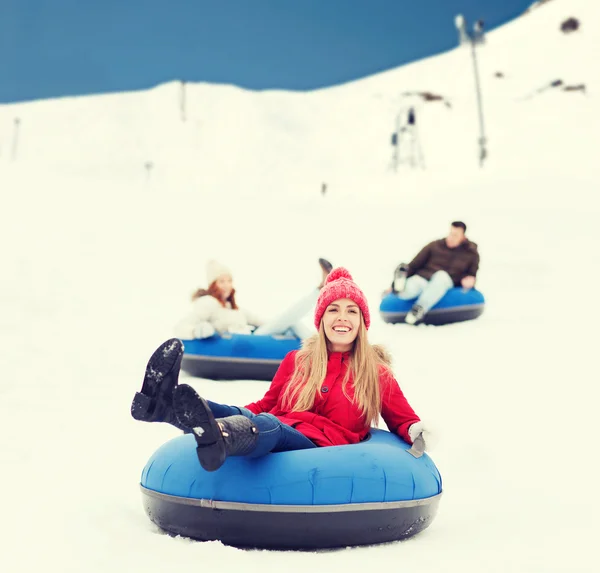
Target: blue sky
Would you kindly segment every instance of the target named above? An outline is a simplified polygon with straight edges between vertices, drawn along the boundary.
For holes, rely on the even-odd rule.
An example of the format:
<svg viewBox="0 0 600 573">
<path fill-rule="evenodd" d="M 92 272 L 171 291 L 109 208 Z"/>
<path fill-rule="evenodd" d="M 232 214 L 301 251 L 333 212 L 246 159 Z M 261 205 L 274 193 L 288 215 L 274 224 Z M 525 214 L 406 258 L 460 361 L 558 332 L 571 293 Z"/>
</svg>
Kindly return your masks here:
<svg viewBox="0 0 600 573">
<path fill-rule="evenodd" d="M 71 95 L 141 89 L 174 79 L 228 83 L 255 89 L 275 88 L 303 90 L 342 83 L 452 48 L 457 43 L 453 17 L 460 12 L 471 22 L 483 17 L 487 28 L 493 28 L 521 14 L 533 0 L 138 0 L 0 0 L 0 102 L 5 102 Z"/>
</svg>

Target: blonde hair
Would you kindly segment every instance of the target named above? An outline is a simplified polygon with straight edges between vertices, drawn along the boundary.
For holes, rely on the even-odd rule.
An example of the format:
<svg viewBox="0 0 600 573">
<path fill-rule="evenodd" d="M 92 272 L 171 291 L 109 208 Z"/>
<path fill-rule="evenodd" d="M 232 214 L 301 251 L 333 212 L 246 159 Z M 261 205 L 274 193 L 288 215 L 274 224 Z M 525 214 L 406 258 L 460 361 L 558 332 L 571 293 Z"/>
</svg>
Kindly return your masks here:
<svg viewBox="0 0 600 573">
<path fill-rule="evenodd" d="M 380 369 L 388 370 L 391 362 L 389 355 L 383 347 L 369 344 L 363 318 L 361 313 L 360 327 L 351 354 L 350 362 L 342 384 L 344 395 L 350 400 L 347 387 L 352 374 L 354 393 L 353 402 L 358 406 L 365 419 L 365 425 L 378 425 L 381 405 Z M 283 395 L 283 405 L 292 412 L 308 411 L 313 408 L 316 395 L 326 377 L 328 360 L 327 341 L 322 322 L 317 334 L 305 340 L 301 349 L 296 355 L 294 373 Z"/>
</svg>

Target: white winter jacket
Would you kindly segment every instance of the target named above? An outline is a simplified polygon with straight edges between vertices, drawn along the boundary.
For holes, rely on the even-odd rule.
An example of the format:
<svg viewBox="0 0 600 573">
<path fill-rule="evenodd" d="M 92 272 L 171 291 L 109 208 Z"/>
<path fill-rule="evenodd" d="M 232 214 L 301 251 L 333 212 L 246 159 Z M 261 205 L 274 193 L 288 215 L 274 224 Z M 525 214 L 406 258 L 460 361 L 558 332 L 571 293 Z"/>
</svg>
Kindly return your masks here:
<svg viewBox="0 0 600 573">
<path fill-rule="evenodd" d="M 263 324 L 262 320 L 248 311 L 240 309 L 232 309 L 230 303 L 225 303 L 228 307 L 223 307 L 217 299 L 209 294 L 198 298 L 193 301 L 191 312 L 178 323 L 175 328 L 175 336 L 182 339 L 193 339 L 195 329 L 200 323 L 208 322 L 221 334 L 228 332 L 233 333 L 250 333 L 250 325 L 255 326 L 259 326 Z"/>
</svg>

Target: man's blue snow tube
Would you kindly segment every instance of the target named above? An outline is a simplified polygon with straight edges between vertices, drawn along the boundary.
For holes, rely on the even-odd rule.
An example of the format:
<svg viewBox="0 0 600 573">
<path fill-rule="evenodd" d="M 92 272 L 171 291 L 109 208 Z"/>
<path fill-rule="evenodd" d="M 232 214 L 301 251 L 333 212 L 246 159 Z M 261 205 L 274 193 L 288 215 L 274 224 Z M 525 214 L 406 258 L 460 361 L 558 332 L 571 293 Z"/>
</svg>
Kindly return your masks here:
<svg viewBox="0 0 600 573">
<path fill-rule="evenodd" d="M 189 434 L 168 441 L 151 457 L 142 473 L 141 486 L 145 511 L 153 522 L 167 532 L 200 540 L 220 540 L 227 545 L 275 549 L 313 549 L 375 544 L 407 538 L 428 527 L 437 512 L 442 490 L 441 475 L 428 454 L 416 458 L 408 452 L 409 445 L 392 433 L 373 429 L 369 439 L 359 444 L 274 453 L 260 458 L 230 457 L 217 472 L 205 472 L 198 463 L 195 439 Z"/>
<path fill-rule="evenodd" d="M 214 379 L 229 379 L 272 380 L 281 362 L 287 353 L 300 348 L 301 342 L 298 337 L 278 335 L 226 334 L 221 336 L 217 335 L 205 339 L 183 340 L 184 346 L 184 354 L 182 362 L 182 369 L 193 376 Z"/>
<path fill-rule="evenodd" d="M 441 325 L 474 319 L 480 316 L 484 312 L 485 302 L 483 294 L 475 289 L 466 290 L 456 287 L 449 290 L 444 296 L 424 317 L 423 324 Z M 403 300 L 396 294 L 392 293 L 384 297 L 380 304 L 380 313 L 384 321 L 388 323 L 404 322 L 406 316 L 417 299 Z"/>
</svg>

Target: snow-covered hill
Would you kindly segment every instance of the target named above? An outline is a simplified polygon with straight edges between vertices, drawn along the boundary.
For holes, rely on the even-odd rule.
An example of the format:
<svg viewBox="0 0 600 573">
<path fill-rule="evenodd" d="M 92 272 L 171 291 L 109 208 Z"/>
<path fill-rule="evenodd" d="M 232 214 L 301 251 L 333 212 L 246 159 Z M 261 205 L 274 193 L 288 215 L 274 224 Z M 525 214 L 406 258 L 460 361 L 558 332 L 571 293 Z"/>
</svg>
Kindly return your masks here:
<svg viewBox="0 0 600 573">
<path fill-rule="evenodd" d="M 0 106 L 0 191 L 5 214 L 0 229 L 4 273 L 0 286 L 2 337 L 0 407 L 4 523 L 0 571 L 159 571 L 184 568 L 305 571 L 308 567 L 349 571 L 401 569 L 421 571 L 503 572 L 596 571 L 598 560 L 592 529 L 599 506 L 595 492 L 596 383 L 595 332 L 600 316 L 593 286 L 599 283 L 598 111 L 599 5 L 585 0 L 552 0 L 489 35 L 479 54 L 490 157 L 482 170 L 477 161 L 477 120 L 470 53 L 467 47 L 339 87 L 307 93 L 249 92 L 231 86 L 187 85 L 186 122 L 180 116 L 180 85 L 170 84 L 145 92 Z M 129 416 L 129 404 L 153 347 L 169 336 L 193 289 L 203 284 L 205 261 L 214 257 L 233 267 L 240 303 L 268 317 L 313 286 L 318 278 L 318 256 L 348 267 L 368 296 L 374 316 L 370 339 L 390 347 L 402 388 L 417 411 L 436 428 L 442 440 L 432 455 L 444 476 L 445 494 L 432 527 L 406 543 L 328 553 L 298 555 L 239 551 L 216 543 L 200 544 L 159 534 L 143 513 L 138 488 L 139 472 L 154 449 L 176 432 L 168 427 L 135 423 Z M 385 325 L 377 316 L 378 297 L 397 263 L 412 256 L 426 241 L 443 236 L 451 220 L 464 219 L 483 256 L 479 284 L 489 303 L 478 321 L 438 328 Z M 390 170 L 390 137 L 399 108 L 415 105 L 426 168 Z M 208 398 L 244 404 L 265 392 L 264 383 L 192 381 Z M 564 35 L 559 25 L 570 16 L 581 20 L 580 30 Z M 404 92 L 431 92 L 447 100 L 426 102 Z M 561 89 L 585 83 L 585 92 Z M 562 85 L 542 90 L 557 79 Z"/>
<path fill-rule="evenodd" d="M 196 188 L 237 183 L 241 177 L 287 187 L 287 179 L 311 183 L 339 178 L 341 174 L 371 178 L 385 171 L 392 157 L 389 139 L 399 107 L 408 103 L 405 93 L 426 92 L 444 96 L 452 108 L 438 101 L 424 103 L 419 97 L 418 121 L 427 168 L 452 170 L 476 165 L 477 118 L 470 51 L 467 47 L 339 87 L 307 93 L 251 92 L 227 85 L 187 84 L 184 122 L 181 113 L 181 85 L 173 83 L 145 92 L 52 100 L 0 107 L 0 142 L 5 153 L 12 147 L 15 118 L 20 118 L 18 156 L 21 161 L 92 177 L 117 176 L 143 179 L 147 162 L 153 163 L 153 176 L 166 184 L 179 178 Z M 600 51 L 600 40 L 594 28 L 598 19 L 598 5 L 584 0 L 556 0 L 488 35 L 486 44 L 478 50 L 485 113 L 490 141 L 490 163 L 502 169 L 522 168 L 534 161 L 541 165 L 563 159 L 577 138 L 590 144 L 578 154 L 580 163 L 591 164 L 598 131 L 585 119 L 592 114 L 592 97 L 599 84 L 600 73 L 594 58 Z M 578 33 L 565 34 L 560 31 L 561 21 L 575 14 L 583 23 Z M 563 86 L 530 97 L 555 80 L 562 80 Z M 564 92 L 562 88 L 583 84 L 587 92 Z"/>
</svg>

